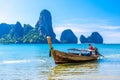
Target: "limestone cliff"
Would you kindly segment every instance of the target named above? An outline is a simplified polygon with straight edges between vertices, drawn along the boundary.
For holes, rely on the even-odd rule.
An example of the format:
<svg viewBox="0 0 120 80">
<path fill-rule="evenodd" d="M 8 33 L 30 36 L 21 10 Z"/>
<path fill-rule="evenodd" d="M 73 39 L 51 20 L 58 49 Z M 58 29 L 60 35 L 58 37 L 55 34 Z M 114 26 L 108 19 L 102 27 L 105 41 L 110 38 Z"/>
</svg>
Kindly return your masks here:
<svg viewBox="0 0 120 80">
<path fill-rule="evenodd" d="M 77 42 L 77 37 L 75 35 L 72 31 L 73 30 L 67 29 L 63 31 L 60 38 L 60 42 L 63 43 L 77 43 L 78 41 Z"/>
</svg>

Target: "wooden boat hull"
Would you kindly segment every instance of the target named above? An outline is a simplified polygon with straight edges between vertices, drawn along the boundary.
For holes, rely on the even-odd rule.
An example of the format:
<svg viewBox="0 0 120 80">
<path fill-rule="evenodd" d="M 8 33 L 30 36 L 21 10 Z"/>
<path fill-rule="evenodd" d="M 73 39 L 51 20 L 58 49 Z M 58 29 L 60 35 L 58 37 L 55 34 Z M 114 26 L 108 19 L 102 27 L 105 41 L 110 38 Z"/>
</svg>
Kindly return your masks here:
<svg viewBox="0 0 120 80">
<path fill-rule="evenodd" d="M 68 53 L 56 50 L 54 50 L 50 52 L 53 52 L 51 54 L 54 59 L 55 63 L 58 64 L 68 63 L 72 63 L 85 62 L 85 61 L 98 60 L 96 59 L 100 56 L 97 55 L 85 56 L 84 56 L 77 54 L 72 53 L 74 54 L 70 53 Z"/>
<path fill-rule="evenodd" d="M 96 55 L 94 54 L 89 56 L 85 56 L 81 55 L 74 53 L 76 54 L 72 53 L 68 53 L 56 50 L 54 50 L 52 46 L 51 37 L 48 36 L 47 39 L 48 43 L 50 47 L 50 53 L 52 57 L 53 57 L 56 64 L 69 63 L 83 62 L 86 61 L 96 60 L 99 56 L 100 55 Z"/>
</svg>

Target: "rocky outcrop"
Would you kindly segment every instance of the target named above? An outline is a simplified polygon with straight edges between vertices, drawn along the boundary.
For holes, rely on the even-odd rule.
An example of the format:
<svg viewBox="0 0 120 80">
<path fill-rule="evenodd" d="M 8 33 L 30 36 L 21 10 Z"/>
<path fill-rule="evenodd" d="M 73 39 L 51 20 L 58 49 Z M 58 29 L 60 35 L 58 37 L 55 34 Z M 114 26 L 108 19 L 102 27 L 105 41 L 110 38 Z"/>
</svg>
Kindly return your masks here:
<svg viewBox="0 0 120 80">
<path fill-rule="evenodd" d="M 39 35 L 39 31 L 37 31 L 34 29 L 30 30 L 23 38 L 23 43 L 25 43 L 30 44 L 28 43 L 33 44 L 43 44 L 47 43 L 47 41 L 44 37 Z"/>
<path fill-rule="evenodd" d="M 61 35 L 60 40 L 61 43 L 77 43 L 78 41 L 77 42 L 77 37 L 75 35 L 72 31 L 73 30 L 68 29 L 66 30 L 64 30 Z"/>
<path fill-rule="evenodd" d="M 25 36 L 27 34 L 34 28 L 32 26 L 28 24 L 24 24 L 23 30 L 25 31 L 23 31 Z"/>
<path fill-rule="evenodd" d="M 99 44 L 103 43 L 103 39 L 101 35 L 97 32 L 93 32 L 91 35 L 91 39 L 93 42 L 94 43 L 98 43 Z"/>
<path fill-rule="evenodd" d="M 44 36 L 42 37 L 46 38 L 46 36 L 51 36 L 53 44 L 54 43 L 58 43 L 58 39 L 57 41 L 56 36 L 54 32 L 53 31 L 52 24 L 52 20 L 51 13 L 47 10 L 45 9 L 41 11 L 39 19 L 36 25 L 35 26 L 36 30 L 38 30 L 40 34 L 40 36 Z"/>
<path fill-rule="evenodd" d="M 86 43 L 87 42 L 87 38 L 83 35 L 81 35 L 80 39 L 81 43 Z"/>
<path fill-rule="evenodd" d="M 4 23 L 0 24 L 0 31 L 1 29 L 0 34 L 0 43 L 7 43 L 5 42 L 10 43 L 22 43 L 23 33 L 23 29 L 20 22 L 16 22 L 16 24 L 8 24 Z"/>
<path fill-rule="evenodd" d="M 3 37 L 9 33 L 12 28 L 12 25 L 4 23 L 1 23 L 0 26 L 0 38 Z"/>
<path fill-rule="evenodd" d="M 23 29 L 20 22 L 16 22 L 15 26 L 12 28 L 10 32 L 11 38 L 22 38 L 23 36 Z"/>
<path fill-rule="evenodd" d="M 97 32 L 94 32 L 91 34 L 92 35 L 87 38 L 83 35 L 80 36 L 80 42 L 83 43 L 91 43 L 102 44 L 103 43 L 103 39 L 101 35 Z"/>
<path fill-rule="evenodd" d="M 47 43 L 46 36 L 51 36 L 52 42 L 55 43 L 59 43 L 59 42 L 56 38 L 56 36 L 53 30 L 52 25 L 52 20 L 51 13 L 47 10 L 46 9 L 41 11 L 39 19 L 36 25 L 35 24 L 35 28 L 28 24 L 24 24 L 23 28 L 20 22 L 16 22 L 16 24 L 9 25 L 9 24 L 4 23 L 0 24 L 0 43 L 7 43 L 5 42 L 10 43 L 36 43 L 38 44 Z"/>
<path fill-rule="evenodd" d="M 16 22 L 16 24 L 8 24 L 4 23 L 0 24 L 0 43 L 7 43 L 5 42 L 10 43 L 35 43 L 39 44 L 40 42 L 40 44 L 47 43 L 46 36 L 50 36 L 52 40 L 52 43 L 70 43 L 70 44 L 73 43 L 78 43 L 77 37 L 75 35 L 72 31 L 73 30 L 68 29 L 63 31 L 60 38 L 60 42 L 56 39 L 56 36 L 53 30 L 52 23 L 52 18 L 51 13 L 47 10 L 45 9 L 41 11 L 39 19 L 36 24 L 35 27 L 35 28 L 28 24 L 24 24 L 23 28 L 20 22 Z M 94 32 L 90 35 L 92 36 L 87 37 L 87 38 L 83 35 L 80 36 L 80 42 L 83 43 L 96 43 L 100 44 L 103 43 L 103 39 L 101 35 L 97 32 Z"/>
<path fill-rule="evenodd" d="M 46 36 L 52 36 L 50 37 L 55 38 L 55 33 L 53 32 L 52 23 L 52 19 L 51 15 L 49 11 L 45 9 L 46 10 L 43 10 L 41 11 L 39 19 L 35 27 L 37 28 L 35 29 L 38 29 L 41 35 Z"/>
</svg>

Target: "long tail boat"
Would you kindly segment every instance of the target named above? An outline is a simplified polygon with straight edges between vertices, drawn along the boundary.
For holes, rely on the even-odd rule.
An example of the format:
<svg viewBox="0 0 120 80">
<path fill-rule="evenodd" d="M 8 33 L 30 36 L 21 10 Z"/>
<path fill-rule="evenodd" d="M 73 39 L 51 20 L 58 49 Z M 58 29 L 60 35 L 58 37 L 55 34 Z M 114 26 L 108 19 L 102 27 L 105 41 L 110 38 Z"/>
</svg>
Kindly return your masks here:
<svg viewBox="0 0 120 80">
<path fill-rule="evenodd" d="M 85 55 L 81 53 L 76 53 L 72 52 L 74 53 L 69 52 L 65 52 L 57 50 L 55 50 L 52 46 L 51 37 L 48 36 L 47 39 L 50 49 L 50 55 L 53 57 L 56 64 L 70 63 L 77 63 L 86 61 L 97 60 L 99 56 L 100 58 L 101 54 L 98 53 L 97 49 L 94 51 L 95 53 L 91 55 Z M 75 51 L 73 50 L 78 51 L 83 51 L 85 50 L 80 50 L 73 48 L 74 49 L 70 49 L 68 50 L 72 50 Z"/>
</svg>

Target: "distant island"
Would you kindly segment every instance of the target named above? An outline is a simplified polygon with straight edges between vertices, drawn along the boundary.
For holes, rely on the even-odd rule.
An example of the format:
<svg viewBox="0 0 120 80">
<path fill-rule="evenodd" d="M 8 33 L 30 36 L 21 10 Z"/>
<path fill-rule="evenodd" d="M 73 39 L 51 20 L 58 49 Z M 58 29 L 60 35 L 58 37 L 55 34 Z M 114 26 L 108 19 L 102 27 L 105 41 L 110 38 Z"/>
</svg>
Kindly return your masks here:
<svg viewBox="0 0 120 80">
<path fill-rule="evenodd" d="M 92 36 L 87 37 L 87 38 L 83 35 L 80 36 L 80 39 L 81 43 L 91 43 L 102 44 L 103 43 L 103 39 L 101 35 L 97 32 L 94 32 L 90 35 Z"/>
<path fill-rule="evenodd" d="M 23 27 L 19 21 L 17 22 L 15 23 L 17 24 L 11 24 L 1 23 L 0 26 L 0 43 L 8 43 L 23 44 L 21 43 L 30 44 L 43 44 L 47 43 L 46 36 L 51 36 L 53 44 L 54 43 L 60 43 L 56 38 L 56 36 L 54 32 L 53 33 L 52 22 L 51 15 L 49 11 L 45 9 L 46 10 L 41 11 L 39 19 L 36 24 L 35 27 L 30 26 L 32 25 L 26 24 L 23 25 Z"/>
<path fill-rule="evenodd" d="M 32 27 L 32 26 L 28 24 L 24 24 L 23 27 L 19 21 L 16 22 L 16 24 L 12 24 L 2 23 L 0 25 L 0 43 L 5 43 L 22 44 L 46 44 L 47 42 L 46 38 L 47 36 L 51 36 L 52 42 L 55 43 L 70 44 L 74 44 L 72 43 L 76 44 L 78 43 L 78 39 L 72 31 L 73 30 L 68 29 L 64 30 L 61 34 L 60 40 L 58 40 L 56 39 L 56 35 L 53 30 L 52 23 L 52 18 L 51 13 L 47 10 L 45 9 L 41 11 L 40 16 L 35 26 L 36 27 Z M 89 38 L 85 38 L 85 36 L 83 35 L 80 36 L 80 42 L 83 43 L 99 43 L 99 44 L 103 43 L 103 39 L 101 35 L 97 32 L 93 32 L 91 36 Z"/>
</svg>

